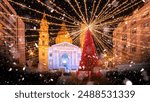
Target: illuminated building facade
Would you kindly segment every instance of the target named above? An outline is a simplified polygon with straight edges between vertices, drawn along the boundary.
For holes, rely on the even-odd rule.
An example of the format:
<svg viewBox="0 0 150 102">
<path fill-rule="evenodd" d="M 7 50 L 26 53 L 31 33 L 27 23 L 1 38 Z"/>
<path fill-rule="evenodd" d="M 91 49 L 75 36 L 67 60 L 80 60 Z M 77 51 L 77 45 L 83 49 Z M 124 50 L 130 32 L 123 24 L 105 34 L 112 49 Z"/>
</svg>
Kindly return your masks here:
<svg viewBox="0 0 150 102">
<path fill-rule="evenodd" d="M 128 64 L 132 62 L 137 63 L 141 63 L 150 62 L 150 6 L 150 2 L 148 2 L 141 8 L 136 10 L 132 15 L 125 18 L 123 22 L 120 23 L 113 33 L 113 46 L 114 60 L 117 65 L 122 64 Z"/>
<path fill-rule="evenodd" d="M 56 44 L 49 48 L 49 67 L 50 71 L 52 68 L 52 70 L 54 69 L 56 70 L 61 68 L 66 70 L 64 71 L 69 71 L 78 70 L 80 60 L 81 56 L 81 49 L 79 47 L 67 42 L 61 42 L 63 43 Z"/>
<path fill-rule="evenodd" d="M 7 0 L 0 0 L 0 40 L 4 42 L 2 43 L 5 43 L 5 45 L 8 45 L 10 49 L 9 50 L 13 56 L 14 59 L 18 59 L 20 64 L 25 64 L 25 25 L 23 21 L 18 17 L 16 12 L 12 7 Z"/>
<path fill-rule="evenodd" d="M 39 71 L 43 71 L 54 70 L 64 69 L 65 71 L 69 71 L 78 70 L 80 58 L 81 56 L 81 49 L 79 47 L 72 44 L 72 40 L 68 31 L 67 30 L 66 25 L 63 23 L 62 22 L 61 28 L 57 35 L 56 40 L 56 44 L 51 46 L 49 46 L 50 41 L 49 40 L 48 26 L 47 21 L 45 15 L 44 16 L 41 22 L 40 27 L 40 31 L 39 44 L 38 49 L 39 47 L 39 66 L 38 64 Z"/>
</svg>

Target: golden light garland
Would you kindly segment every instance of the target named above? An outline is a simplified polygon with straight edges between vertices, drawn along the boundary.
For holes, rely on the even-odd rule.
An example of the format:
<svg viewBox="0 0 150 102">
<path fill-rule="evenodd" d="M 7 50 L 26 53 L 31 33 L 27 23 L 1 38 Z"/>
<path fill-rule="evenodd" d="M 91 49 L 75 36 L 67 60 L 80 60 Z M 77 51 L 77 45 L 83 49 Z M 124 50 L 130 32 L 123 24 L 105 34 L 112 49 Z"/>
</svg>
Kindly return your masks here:
<svg viewBox="0 0 150 102">
<path fill-rule="evenodd" d="M 68 13 L 66 13 L 64 10 L 61 9 L 61 10 L 63 13 L 60 12 L 57 10 L 52 8 L 53 7 L 47 6 L 45 3 L 41 2 L 40 0 L 37 0 L 39 4 L 39 3 L 44 6 L 47 7 L 49 10 L 54 10 L 58 14 L 62 15 L 63 17 L 66 17 L 68 19 L 72 21 L 74 21 L 72 18 Z M 65 13 L 63 14 L 63 13 Z M 65 16 L 64 15 L 65 14 Z"/>
<path fill-rule="evenodd" d="M 136 0 L 134 2 L 128 3 L 128 0 L 125 0 L 122 4 L 118 5 L 112 10 L 112 7 L 107 6 L 110 4 L 111 4 L 111 0 L 108 0 L 100 12 L 98 12 L 98 10 L 102 1 L 103 0 L 99 0 L 97 6 L 96 4 L 96 0 L 93 1 L 92 5 L 91 18 L 88 18 L 87 2 L 87 0 L 82 1 L 84 2 L 85 16 L 83 13 L 79 4 L 77 0 L 74 0 L 78 9 L 78 10 L 72 5 L 71 1 L 67 0 L 64 1 L 67 2 L 76 14 L 81 20 L 80 22 L 81 22 L 87 25 L 87 27 L 91 28 L 93 32 L 93 35 L 96 40 L 96 44 L 100 47 L 101 50 L 107 48 L 108 50 L 112 47 L 103 39 L 98 39 L 99 35 L 102 35 L 108 38 L 108 39 L 112 39 L 112 37 L 105 34 L 103 32 L 104 25 L 109 25 L 116 24 L 125 18 L 125 16 L 121 17 L 116 17 L 114 18 L 110 21 L 106 21 L 114 16 L 118 15 L 131 8 L 137 5 L 143 1 L 136 2 L 138 1 Z M 55 19 L 59 21 L 66 22 L 66 27 L 75 28 L 80 28 L 78 24 L 76 24 L 80 21 L 76 20 L 74 21 L 70 15 L 55 3 L 50 0 L 48 0 L 50 4 L 52 4 L 57 9 L 54 9 L 55 13 L 59 14 L 62 16 L 66 18 L 66 20 L 58 18 L 58 17 L 50 15 L 51 14 L 46 14 L 47 17 Z M 27 7 L 27 6 L 20 3 L 16 2 L 12 0 L 7 0 L 17 5 L 25 8 L 31 11 L 35 12 L 39 14 L 44 14 L 43 12 Z M 75 43 L 77 43 L 77 39 L 82 31 L 81 29 L 70 33 L 71 38 L 72 36 Z M 37 19 L 32 19 L 24 17 L 20 17 L 15 15 L 17 17 L 24 20 L 24 21 L 32 23 L 38 23 L 38 24 L 42 21 Z M 40 4 L 48 8 L 49 10 L 53 8 L 38 0 L 37 0 Z M 61 26 L 61 24 L 52 22 L 48 22 L 48 26 L 49 25 Z M 28 35 L 25 37 L 36 37 L 40 35 L 38 35 Z M 25 29 L 28 30 L 39 31 L 39 29 Z M 113 28 L 109 27 L 110 32 L 111 32 L 116 28 Z M 48 30 L 55 31 L 60 30 L 58 29 L 50 29 Z M 116 41 L 120 41 L 121 40 L 113 37 Z M 144 47 L 146 46 L 137 45 L 136 46 L 140 47 Z M 8 27 L 1 27 L 4 29 L 8 29 Z M 12 28 L 9 30 L 14 29 L 15 31 L 15 28 Z M 72 31 L 69 28 L 70 32 Z M 56 33 L 51 33 L 54 34 L 58 34 Z M 71 21 L 67 21 L 67 19 L 69 20 Z M 131 44 L 134 45 L 136 44 Z M 79 14 L 78 12 L 79 10 Z M 64 15 L 65 13 L 65 17 Z M 20 28 L 19 30 L 21 30 Z M 101 23 L 102 22 L 104 23 Z"/>
<path fill-rule="evenodd" d="M 74 25 L 75 25 L 75 24 L 69 21 L 58 18 L 59 17 L 52 16 L 48 14 L 42 12 L 28 7 L 27 6 L 17 2 L 11 0 L 7 0 L 17 5 L 25 8 L 34 12 L 44 15 L 44 14 L 48 17 L 61 21 Z"/>
<path fill-rule="evenodd" d="M 86 23 L 85 19 L 82 18 L 74 7 L 69 0 L 66 0 L 66 3 L 67 1 L 69 5 L 70 5 L 77 15 L 81 20 L 83 23 L 87 24 L 87 21 Z"/>
</svg>

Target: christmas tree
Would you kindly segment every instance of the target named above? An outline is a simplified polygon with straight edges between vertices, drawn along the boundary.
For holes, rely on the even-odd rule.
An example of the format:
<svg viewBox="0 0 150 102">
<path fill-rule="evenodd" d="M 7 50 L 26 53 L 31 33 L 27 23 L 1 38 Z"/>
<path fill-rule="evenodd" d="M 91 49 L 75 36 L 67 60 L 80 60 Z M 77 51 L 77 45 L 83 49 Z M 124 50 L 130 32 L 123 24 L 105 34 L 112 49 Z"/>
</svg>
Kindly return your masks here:
<svg viewBox="0 0 150 102">
<path fill-rule="evenodd" d="M 98 59 L 96 55 L 96 53 L 94 43 L 92 36 L 92 34 L 90 30 L 88 29 L 86 32 L 85 41 L 84 42 L 82 54 L 80 63 L 79 67 L 79 71 L 92 71 L 95 66 L 97 65 Z"/>
</svg>

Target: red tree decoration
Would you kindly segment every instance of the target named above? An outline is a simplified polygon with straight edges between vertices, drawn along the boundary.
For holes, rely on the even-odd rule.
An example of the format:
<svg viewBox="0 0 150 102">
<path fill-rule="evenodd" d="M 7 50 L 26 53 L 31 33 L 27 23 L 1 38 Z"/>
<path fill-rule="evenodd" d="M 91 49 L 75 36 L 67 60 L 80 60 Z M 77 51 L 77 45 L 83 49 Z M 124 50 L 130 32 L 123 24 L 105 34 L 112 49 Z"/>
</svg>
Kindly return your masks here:
<svg viewBox="0 0 150 102">
<path fill-rule="evenodd" d="M 84 42 L 82 54 L 80 63 L 79 67 L 79 71 L 92 71 L 95 66 L 97 65 L 98 59 L 96 55 L 96 53 L 94 43 L 92 36 L 92 34 L 90 30 L 88 29 L 86 32 L 85 41 Z"/>
</svg>

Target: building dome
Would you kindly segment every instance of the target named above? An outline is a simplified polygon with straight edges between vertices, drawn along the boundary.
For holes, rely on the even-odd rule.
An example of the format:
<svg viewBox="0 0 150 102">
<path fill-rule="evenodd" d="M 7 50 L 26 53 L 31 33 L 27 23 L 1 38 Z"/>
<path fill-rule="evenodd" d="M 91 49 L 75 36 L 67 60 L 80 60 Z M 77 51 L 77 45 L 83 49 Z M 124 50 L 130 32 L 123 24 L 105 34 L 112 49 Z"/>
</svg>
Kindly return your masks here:
<svg viewBox="0 0 150 102">
<path fill-rule="evenodd" d="M 69 32 L 67 30 L 65 23 L 62 23 L 61 26 L 61 28 L 57 35 L 56 40 L 56 44 L 64 42 L 67 42 L 72 43 L 72 38 L 70 36 Z"/>
</svg>

